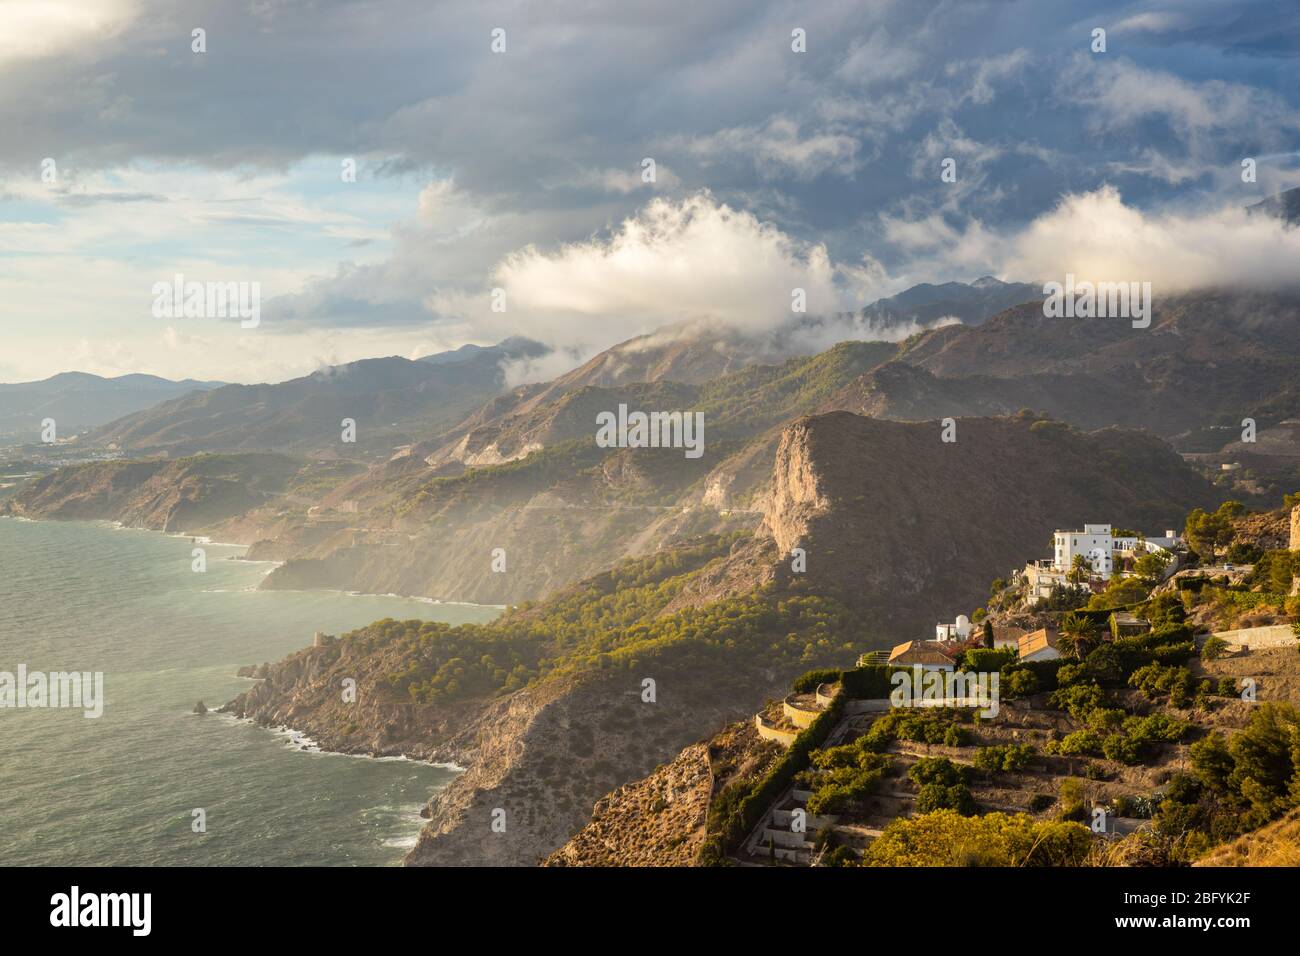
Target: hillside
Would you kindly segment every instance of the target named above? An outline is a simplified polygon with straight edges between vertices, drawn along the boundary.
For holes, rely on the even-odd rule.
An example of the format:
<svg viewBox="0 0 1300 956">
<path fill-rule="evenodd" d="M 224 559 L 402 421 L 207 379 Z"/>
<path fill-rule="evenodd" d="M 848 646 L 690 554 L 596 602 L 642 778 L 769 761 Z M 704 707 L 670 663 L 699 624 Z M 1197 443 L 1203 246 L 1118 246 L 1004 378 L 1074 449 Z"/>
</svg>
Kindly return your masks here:
<svg viewBox="0 0 1300 956">
<path fill-rule="evenodd" d="M 416 362 L 397 357 L 369 359 L 331 367 L 280 384 L 232 385 L 175 399 L 112 422 L 88 435 L 88 442 L 138 453 L 188 454 L 203 451 L 241 451 L 284 450 L 323 457 L 348 458 L 387 457 L 395 446 L 411 442 L 449 426 L 504 387 L 503 362 L 539 351 L 541 347 L 526 340 L 510 340 L 511 345 L 475 350 L 462 357 L 433 356 Z M 341 421 L 348 417 L 358 424 L 355 444 L 341 441 Z"/>
<path fill-rule="evenodd" d="M 584 823 L 592 802 L 603 793 L 645 773 L 716 724 L 737 719 L 761 701 L 773 681 L 787 680 L 809 663 L 851 659 L 864 634 L 861 623 L 831 602 L 756 595 L 713 607 L 666 614 L 665 607 L 688 579 L 728 551 L 727 539 L 707 539 L 691 547 L 624 565 L 567 590 L 541 605 L 513 609 L 492 625 L 451 627 L 421 621 L 382 621 L 336 640 L 328 639 L 258 673 L 266 679 L 226 706 L 238 716 L 310 732 L 326 749 L 454 761 L 469 770 L 433 799 L 429 824 L 407 861 L 414 864 L 533 864 Z M 494 835 L 485 825 L 495 807 L 506 810 L 508 830 Z M 357 701 L 344 703 L 336 689 L 344 676 L 357 680 Z"/>
<path fill-rule="evenodd" d="M 749 850 L 742 841 L 754 824 L 740 827 L 728 849 L 733 858 L 751 863 L 806 865 L 821 851 L 820 865 L 927 866 L 1250 866 L 1292 866 L 1300 862 L 1300 810 L 1293 809 L 1300 762 L 1291 743 L 1300 714 L 1300 659 L 1292 646 L 1252 650 L 1227 659 L 1198 661 L 1190 628 L 1175 625 L 1117 651 L 1104 645 L 1083 662 L 1057 661 L 1035 666 L 1003 664 L 1000 709 L 992 718 L 973 720 L 970 711 L 943 709 L 919 713 L 890 708 L 830 717 L 837 735 L 813 746 L 811 766 L 792 780 L 809 795 L 792 800 L 784 786 L 763 786 L 795 752 L 758 740 L 752 721 L 728 727 L 595 802 L 591 820 L 545 862 L 561 866 L 697 866 L 721 863 L 708 852 L 729 813 L 748 792 L 765 792 L 755 824 L 770 806 L 781 819 L 760 825 L 781 838 L 779 859 L 764 842 Z M 806 846 L 794 841 L 786 819 L 796 804 L 812 815 Z M 1106 807 L 1111 836 L 1095 837 L 1087 828 L 1092 807 Z M 1245 676 L 1258 682 L 1259 702 L 1237 699 Z M 1014 677 L 1018 667 L 1037 676 L 1022 685 Z M 817 671 L 816 681 L 833 681 L 835 675 Z M 874 768 L 856 780 L 854 769 Z"/>
<path fill-rule="evenodd" d="M 1213 499 L 1213 490 L 1154 438 L 1127 433 L 1088 435 L 1028 418 L 964 422 L 957 445 L 939 443 L 936 423 L 889 423 L 838 412 L 801 420 L 783 430 L 760 531 L 698 542 L 618 566 L 481 628 L 389 621 L 301 653 L 270 669 L 269 680 L 229 705 L 237 715 L 307 731 L 329 749 L 455 760 L 470 770 L 433 802 L 431 818 L 410 863 L 532 863 L 550 853 L 583 824 L 596 798 L 647 773 L 717 727 L 755 710 L 798 671 L 825 662 L 848 663 L 859 650 L 881 647 L 982 601 L 992 574 L 1038 552 L 1054 527 L 1097 513 L 1120 524 L 1176 520 L 1191 504 Z M 500 807 L 518 827 L 497 841 L 481 822 Z M 808 575 L 792 576 L 781 554 L 797 544 L 808 549 Z M 359 705 L 343 704 L 334 688 L 345 675 L 359 681 Z M 645 678 L 654 680 L 655 703 L 641 701 Z"/>
<path fill-rule="evenodd" d="M 541 597 L 625 558 L 648 553 L 695 535 L 755 526 L 780 429 L 788 418 L 816 407 L 854 376 L 892 356 L 895 347 L 880 343 L 845 343 L 825 353 L 772 366 L 754 366 L 699 386 L 670 382 L 570 389 L 546 403 L 500 412 L 419 459 L 416 454 L 382 465 L 331 493 L 322 503 L 324 509 L 355 508 L 345 514 L 347 529 L 300 547 L 296 530 L 258 546 L 257 555 L 291 559 L 267 578 L 265 588 L 327 586 L 503 604 Z M 688 460 L 679 448 L 600 449 L 593 442 L 596 414 L 619 407 L 700 410 L 706 423 L 704 454 Z M 504 548 L 508 563 L 504 574 L 491 571 L 491 549 Z"/>
<path fill-rule="evenodd" d="M 1261 214 L 1275 216 L 1282 219 L 1291 225 L 1300 225 L 1300 187 L 1295 187 L 1284 191 L 1261 202 L 1248 207 L 1248 211 L 1255 214 Z"/>
</svg>

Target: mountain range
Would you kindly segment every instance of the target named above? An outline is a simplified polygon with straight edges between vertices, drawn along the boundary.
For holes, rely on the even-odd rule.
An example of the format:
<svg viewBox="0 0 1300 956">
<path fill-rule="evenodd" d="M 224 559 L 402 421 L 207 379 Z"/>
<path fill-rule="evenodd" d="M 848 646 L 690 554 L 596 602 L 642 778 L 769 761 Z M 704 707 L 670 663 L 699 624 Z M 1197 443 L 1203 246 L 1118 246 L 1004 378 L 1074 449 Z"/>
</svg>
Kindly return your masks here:
<svg viewBox="0 0 1300 956">
<path fill-rule="evenodd" d="M 221 387 L 223 383 L 193 380 L 173 381 L 151 375 L 131 374 L 108 378 L 81 372 L 65 372 L 34 382 L 0 384 L 0 437 L 35 442 L 39 440 L 43 419 L 54 419 L 59 436 L 69 436 L 85 428 L 106 424 L 114 420 L 190 393 L 207 391 Z"/>
<path fill-rule="evenodd" d="M 899 642 L 985 600 L 989 580 L 1041 551 L 1055 528 L 1097 519 L 1159 531 L 1229 496 L 1199 463 L 1203 452 L 1235 446 L 1243 417 L 1256 415 L 1278 475 L 1233 495 L 1271 500 L 1300 486 L 1289 421 L 1297 416 L 1297 297 L 1215 291 L 1158 300 L 1149 329 L 1110 319 L 1049 320 L 1036 297 L 973 323 L 935 324 L 900 341 L 848 341 L 805 355 L 780 339 L 682 324 L 620 344 L 550 381 L 509 386 L 511 364 L 545 356 L 545 347 L 519 340 L 411 361 L 395 358 L 359 361 L 277 385 L 230 386 L 183 396 L 95 429 L 87 440 L 154 457 L 76 465 L 20 484 L 0 505 L 0 513 L 33 518 L 101 518 L 249 544 L 248 558 L 280 561 L 261 587 L 342 589 L 512 605 L 494 625 L 458 628 L 387 620 L 250 672 L 262 681 L 228 706 L 235 714 L 308 732 L 328 749 L 454 761 L 470 769 L 436 798 L 410 863 L 532 863 L 554 851 L 589 819 L 594 800 L 674 759 L 682 748 L 757 708 L 796 673 Z M 705 454 L 692 460 L 675 447 L 603 447 L 595 441 L 596 415 L 618 408 L 699 412 L 705 419 Z M 477 820 L 501 805 L 525 807 L 505 840 L 484 842 Z M 334 688 L 343 673 L 359 681 L 361 710 L 340 709 Z M 635 706 L 646 675 L 661 689 L 655 709 Z M 356 446 L 338 441 L 341 417 L 358 420 Z M 959 289 L 921 296 L 948 303 Z"/>
</svg>

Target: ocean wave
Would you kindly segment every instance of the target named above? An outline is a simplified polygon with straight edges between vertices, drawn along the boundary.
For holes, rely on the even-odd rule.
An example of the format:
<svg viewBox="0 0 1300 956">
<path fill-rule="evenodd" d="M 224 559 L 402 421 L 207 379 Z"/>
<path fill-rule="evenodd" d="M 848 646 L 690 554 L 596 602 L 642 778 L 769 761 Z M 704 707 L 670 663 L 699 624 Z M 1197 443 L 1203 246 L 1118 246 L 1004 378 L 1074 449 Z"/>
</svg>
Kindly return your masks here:
<svg viewBox="0 0 1300 956">
<path fill-rule="evenodd" d="M 260 727 L 270 732 L 273 736 L 284 740 L 286 748 L 298 752 L 318 753 L 323 755 L 364 759 L 379 762 L 404 762 L 432 767 L 457 773 L 463 773 L 467 769 L 452 762 L 437 762 L 411 758 L 405 755 L 384 755 L 376 756 L 360 753 L 349 753 L 322 748 L 316 740 L 304 732 L 285 726 L 265 726 L 257 724 L 252 718 L 241 718 L 231 714 L 220 714 L 236 723 L 245 723 Z"/>
</svg>

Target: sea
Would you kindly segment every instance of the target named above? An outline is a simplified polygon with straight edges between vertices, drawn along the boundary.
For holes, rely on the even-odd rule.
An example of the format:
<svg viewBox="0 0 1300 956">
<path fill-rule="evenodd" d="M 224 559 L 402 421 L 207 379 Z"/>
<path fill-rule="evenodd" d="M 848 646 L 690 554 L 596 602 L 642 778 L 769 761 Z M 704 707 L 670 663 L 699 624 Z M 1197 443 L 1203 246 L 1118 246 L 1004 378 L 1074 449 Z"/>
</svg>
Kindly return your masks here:
<svg viewBox="0 0 1300 956">
<path fill-rule="evenodd" d="M 396 865 L 417 839 L 424 802 L 455 778 L 458 769 L 397 758 L 370 758 L 324 753 L 294 729 L 268 729 L 218 713 L 193 714 L 197 701 L 213 710 L 251 686 L 235 674 L 242 665 L 275 661 L 311 643 L 316 630 L 338 635 L 383 618 L 485 623 L 500 614 L 499 607 L 322 591 L 258 591 L 257 586 L 274 564 L 242 560 L 247 548 L 97 522 L 61 522 L 0 518 L 0 671 L 103 673 L 103 716 L 88 719 L 81 709 L 0 707 L 0 865 L 355 866 Z M 206 571 L 193 570 L 193 548 L 205 549 Z"/>
</svg>

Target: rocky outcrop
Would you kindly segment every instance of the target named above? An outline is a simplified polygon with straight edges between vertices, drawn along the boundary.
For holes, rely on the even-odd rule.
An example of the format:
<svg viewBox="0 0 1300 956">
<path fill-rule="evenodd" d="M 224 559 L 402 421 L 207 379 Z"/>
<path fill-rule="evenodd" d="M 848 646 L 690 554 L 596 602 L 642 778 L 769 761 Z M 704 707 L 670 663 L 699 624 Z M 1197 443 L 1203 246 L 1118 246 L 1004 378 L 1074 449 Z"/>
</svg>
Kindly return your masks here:
<svg viewBox="0 0 1300 956">
<path fill-rule="evenodd" d="M 1292 510 L 1290 516 L 1290 520 L 1289 549 L 1295 551 L 1300 549 L 1300 505 L 1296 505 Z"/>
</svg>

